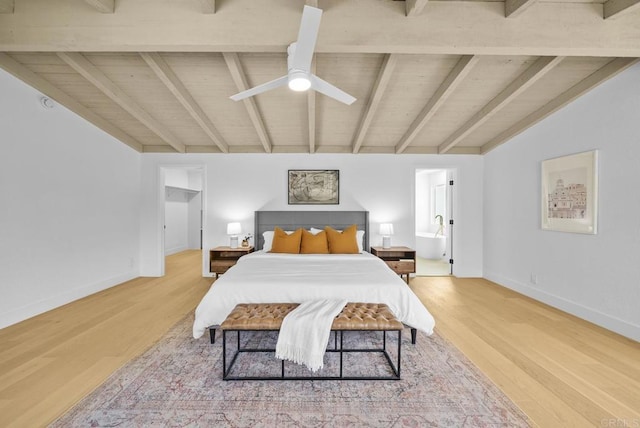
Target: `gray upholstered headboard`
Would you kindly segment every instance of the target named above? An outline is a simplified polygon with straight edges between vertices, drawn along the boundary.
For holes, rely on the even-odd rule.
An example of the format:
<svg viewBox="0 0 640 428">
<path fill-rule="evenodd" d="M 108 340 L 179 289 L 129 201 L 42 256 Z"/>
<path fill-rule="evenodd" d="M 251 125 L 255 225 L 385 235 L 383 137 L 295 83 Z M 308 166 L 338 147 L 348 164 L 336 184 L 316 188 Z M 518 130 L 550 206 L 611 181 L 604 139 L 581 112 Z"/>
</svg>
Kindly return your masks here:
<svg viewBox="0 0 640 428">
<path fill-rule="evenodd" d="M 277 226 L 285 230 L 294 230 L 298 228 L 310 229 L 311 227 L 320 228 L 327 226 L 342 230 L 354 224 L 357 225 L 358 230 L 364 230 L 363 247 L 364 251 L 369 251 L 369 211 L 255 211 L 255 237 L 254 241 L 256 250 L 263 249 L 264 240 L 262 234 L 263 232 L 272 230 Z"/>
</svg>

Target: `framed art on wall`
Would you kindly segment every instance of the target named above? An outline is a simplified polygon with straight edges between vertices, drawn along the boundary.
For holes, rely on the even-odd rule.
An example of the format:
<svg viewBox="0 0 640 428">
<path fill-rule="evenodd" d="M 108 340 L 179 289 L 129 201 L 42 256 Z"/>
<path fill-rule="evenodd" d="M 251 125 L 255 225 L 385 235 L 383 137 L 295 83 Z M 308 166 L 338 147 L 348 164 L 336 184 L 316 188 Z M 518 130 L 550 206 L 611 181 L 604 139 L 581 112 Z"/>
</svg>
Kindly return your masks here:
<svg viewBox="0 0 640 428">
<path fill-rule="evenodd" d="M 542 218 L 541 225 L 543 230 L 547 230 L 591 234 L 597 234 L 598 183 L 597 176 L 597 150 L 586 152 L 541 161 L 541 197 Z"/>
<path fill-rule="evenodd" d="M 339 204 L 339 170 L 288 170 L 288 204 L 293 205 L 328 205 Z"/>
</svg>

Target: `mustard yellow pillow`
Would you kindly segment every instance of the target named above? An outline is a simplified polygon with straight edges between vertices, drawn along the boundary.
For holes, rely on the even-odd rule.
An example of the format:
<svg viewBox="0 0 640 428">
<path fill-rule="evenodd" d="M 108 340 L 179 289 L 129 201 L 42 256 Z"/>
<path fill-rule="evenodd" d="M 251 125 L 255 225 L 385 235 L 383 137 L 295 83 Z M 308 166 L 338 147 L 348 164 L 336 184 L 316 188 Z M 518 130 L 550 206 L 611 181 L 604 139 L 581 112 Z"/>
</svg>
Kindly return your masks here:
<svg viewBox="0 0 640 428">
<path fill-rule="evenodd" d="M 352 225 L 341 232 L 337 231 L 329 226 L 325 227 L 329 249 L 330 254 L 354 254 L 359 253 L 356 237 L 357 229 L 357 225 Z"/>
<path fill-rule="evenodd" d="M 327 238 L 327 233 L 324 231 L 314 234 L 308 231 L 303 229 L 302 234 L 300 248 L 300 254 L 328 254 L 329 250 Z"/>
<path fill-rule="evenodd" d="M 285 231 L 278 227 L 274 228 L 274 233 L 272 245 L 271 252 L 276 253 L 283 253 L 300 254 L 300 245 L 302 234 L 302 229 L 299 229 L 292 233 L 288 235 Z"/>
</svg>

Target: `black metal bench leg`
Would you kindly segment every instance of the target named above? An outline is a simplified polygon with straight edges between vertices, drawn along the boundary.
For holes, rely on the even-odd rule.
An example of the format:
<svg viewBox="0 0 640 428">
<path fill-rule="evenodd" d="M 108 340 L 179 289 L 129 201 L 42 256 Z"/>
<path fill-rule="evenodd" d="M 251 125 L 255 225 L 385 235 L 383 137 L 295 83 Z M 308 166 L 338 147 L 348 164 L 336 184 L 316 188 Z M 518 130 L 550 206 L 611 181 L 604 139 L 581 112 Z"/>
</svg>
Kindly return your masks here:
<svg viewBox="0 0 640 428">
<path fill-rule="evenodd" d="M 339 350 L 340 356 L 340 366 L 339 377 L 342 378 L 343 378 L 343 351 L 344 347 L 343 336 L 344 333 L 341 329 L 340 334 L 340 352 Z"/>
<path fill-rule="evenodd" d="M 215 338 L 216 330 L 215 328 L 211 328 L 209 329 L 210 337 L 210 343 L 213 344 L 215 343 Z"/>
<path fill-rule="evenodd" d="M 412 344 L 416 344 L 417 329 L 413 328 L 411 328 L 411 342 Z"/>
<path fill-rule="evenodd" d="M 402 339 L 401 334 L 402 336 L 402 331 L 398 329 L 398 340 L 397 359 L 397 377 L 400 378 L 401 362 L 401 345 Z"/>
<path fill-rule="evenodd" d="M 223 330 L 223 347 L 222 351 L 223 367 L 223 380 L 226 380 L 227 375 L 226 358 L 226 330 Z"/>
</svg>

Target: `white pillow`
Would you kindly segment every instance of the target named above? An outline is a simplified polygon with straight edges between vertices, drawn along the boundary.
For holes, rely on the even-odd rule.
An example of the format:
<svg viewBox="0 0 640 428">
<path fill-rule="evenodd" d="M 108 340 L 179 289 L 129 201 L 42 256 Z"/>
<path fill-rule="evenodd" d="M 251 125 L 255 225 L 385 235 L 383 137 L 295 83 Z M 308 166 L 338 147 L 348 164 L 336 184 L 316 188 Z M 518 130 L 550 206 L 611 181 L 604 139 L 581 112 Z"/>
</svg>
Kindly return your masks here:
<svg viewBox="0 0 640 428">
<path fill-rule="evenodd" d="M 264 239 L 263 250 L 266 252 L 271 250 L 274 233 L 274 231 L 266 231 L 262 234 Z"/>
<path fill-rule="evenodd" d="M 357 229 L 356 238 L 359 252 L 362 253 L 363 251 L 363 239 L 365 232 L 366 231 L 358 230 Z M 316 234 L 322 231 L 324 229 L 319 229 L 311 227 L 310 232 L 315 235 Z M 338 232 L 343 232 L 340 230 L 338 230 Z"/>
<path fill-rule="evenodd" d="M 266 231 L 262 233 L 264 240 L 263 251 L 267 252 L 271 251 L 274 234 L 274 231 Z M 293 231 L 284 231 L 288 234 L 289 234 L 293 233 Z"/>
<path fill-rule="evenodd" d="M 366 231 L 358 230 L 356 235 L 358 247 L 360 252 L 362 253 L 363 251 L 363 243 L 365 232 Z"/>
</svg>

